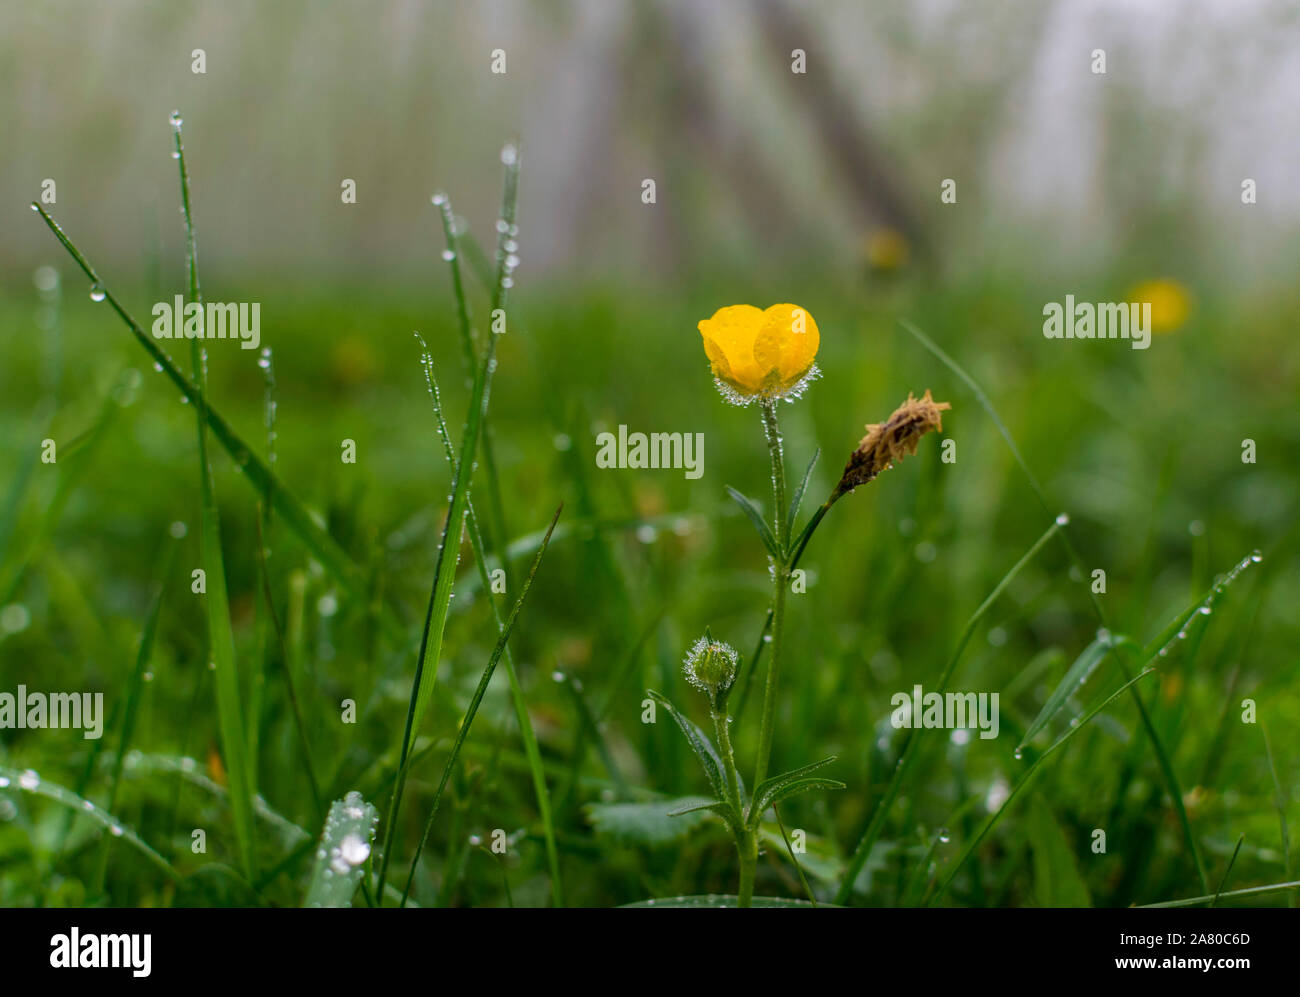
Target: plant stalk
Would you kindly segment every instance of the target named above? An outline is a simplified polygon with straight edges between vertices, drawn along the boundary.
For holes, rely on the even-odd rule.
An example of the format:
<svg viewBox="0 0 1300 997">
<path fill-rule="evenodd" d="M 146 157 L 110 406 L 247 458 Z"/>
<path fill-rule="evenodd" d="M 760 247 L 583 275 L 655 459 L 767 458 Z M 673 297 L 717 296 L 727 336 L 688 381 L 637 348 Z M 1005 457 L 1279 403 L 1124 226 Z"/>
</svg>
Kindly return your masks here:
<svg viewBox="0 0 1300 997">
<path fill-rule="evenodd" d="M 787 582 L 789 577 L 789 539 L 786 524 L 787 513 L 784 463 L 782 445 L 775 400 L 764 400 L 761 410 L 764 430 L 768 445 L 772 470 L 775 528 L 779 557 L 771 562 L 774 588 L 771 645 L 761 721 L 759 747 L 753 785 L 757 786 L 766 776 L 771 750 L 775 718 L 776 692 L 779 676 Z"/>
</svg>

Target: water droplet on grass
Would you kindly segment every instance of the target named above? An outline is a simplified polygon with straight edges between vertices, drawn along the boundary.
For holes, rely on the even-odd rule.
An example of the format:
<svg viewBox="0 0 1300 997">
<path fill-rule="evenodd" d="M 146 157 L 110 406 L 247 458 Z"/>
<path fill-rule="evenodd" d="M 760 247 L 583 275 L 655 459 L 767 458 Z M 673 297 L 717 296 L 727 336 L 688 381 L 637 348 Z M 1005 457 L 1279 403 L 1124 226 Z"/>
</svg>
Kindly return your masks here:
<svg viewBox="0 0 1300 997">
<path fill-rule="evenodd" d="M 343 838 L 339 849 L 341 857 L 351 866 L 357 866 L 366 860 L 370 852 L 370 847 L 358 834 L 348 834 Z"/>
<path fill-rule="evenodd" d="M 91 286 L 89 294 L 91 300 L 96 303 L 104 301 L 106 297 L 106 292 L 104 288 L 101 284 L 97 283 Z"/>
</svg>

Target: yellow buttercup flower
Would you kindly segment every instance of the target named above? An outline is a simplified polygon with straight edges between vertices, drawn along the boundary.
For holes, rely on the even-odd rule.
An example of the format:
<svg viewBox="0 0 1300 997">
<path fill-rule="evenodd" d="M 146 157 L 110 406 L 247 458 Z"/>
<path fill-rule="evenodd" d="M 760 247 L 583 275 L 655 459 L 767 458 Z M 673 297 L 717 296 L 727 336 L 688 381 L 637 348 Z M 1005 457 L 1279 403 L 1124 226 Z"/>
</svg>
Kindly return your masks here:
<svg viewBox="0 0 1300 997">
<path fill-rule="evenodd" d="M 1151 304 L 1151 331 L 1158 334 L 1173 332 L 1184 324 L 1191 310 L 1190 294 L 1182 284 L 1172 279 L 1164 278 L 1145 281 L 1132 289 L 1127 300 Z"/>
<path fill-rule="evenodd" d="M 894 271 L 900 269 L 907 263 L 910 253 L 910 248 L 907 240 L 898 230 L 891 228 L 881 228 L 871 233 L 864 246 L 866 258 L 871 268 L 880 271 Z"/>
<path fill-rule="evenodd" d="M 735 305 L 721 308 L 709 319 L 699 321 L 698 326 L 718 388 L 728 401 L 742 406 L 756 400 L 797 397 L 818 372 L 814 362 L 819 345 L 819 331 L 811 315 L 796 305 L 782 302 L 762 310 L 750 305 Z"/>
</svg>

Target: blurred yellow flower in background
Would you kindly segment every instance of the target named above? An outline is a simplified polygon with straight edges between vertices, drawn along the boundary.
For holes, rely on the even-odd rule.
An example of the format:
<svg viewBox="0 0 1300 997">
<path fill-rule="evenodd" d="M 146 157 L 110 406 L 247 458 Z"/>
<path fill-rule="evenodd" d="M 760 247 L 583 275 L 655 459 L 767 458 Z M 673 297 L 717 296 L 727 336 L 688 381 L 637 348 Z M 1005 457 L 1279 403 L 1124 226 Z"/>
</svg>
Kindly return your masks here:
<svg viewBox="0 0 1300 997">
<path fill-rule="evenodd" d="M 742 405 L 758 400 L 797 396 L 818 373 L 814 362 L 819 346 L 819 331 L 811 315 L 796 305 L 782 302 L 763 310 L 750 305 L 735 305 L 721 308 L 710 318 L 698 323 L 705 351 L 720 391 L 728 401 Z"/>
<path fill-rule="evenodd" d="M 1149 303 L 1151 307 L 1151 332 L 1157 334 L 1173 332 L 1184 324 L 1191 312 L 1191 297 L 1186 287 L 1178 281 L 1168 278 L 1160 278 L 1142 282 L 1131 289 L 1127 297 L 1128 302 Z"/>
<path fill-rule="evenodd" d="M 874 230 L 868 237 L 864 246 L 865 255 L 870 268 L 880 271 L 891 271 L 898 270 L 906 264 L 910 255 L 910 246 L 905 236 L 895 229 L 886 227 Z"/>
</svg>

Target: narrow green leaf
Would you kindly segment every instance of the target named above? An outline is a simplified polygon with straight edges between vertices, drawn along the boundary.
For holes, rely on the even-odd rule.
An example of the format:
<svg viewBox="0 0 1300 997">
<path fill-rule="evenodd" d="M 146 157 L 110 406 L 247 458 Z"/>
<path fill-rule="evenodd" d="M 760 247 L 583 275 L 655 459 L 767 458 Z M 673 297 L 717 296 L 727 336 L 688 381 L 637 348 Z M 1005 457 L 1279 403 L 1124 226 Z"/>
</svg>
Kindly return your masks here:
<svg viewBox="0 0 1300 997">
<path fill-rule="evenodd" d="M 769 554 L 775 558 L 780 558 L 780 551 L 776 540 L 770 528 L 753 502 L 740 492 L 727 484 L 726 489 L 728 493 L 744 512 L 753 524 Z"/>
<path fill-rule="evenodd" d="M 1036 718 L 1028 727 L 1016 750 L 1021 750 L 1041 731 L 1064 706 L 1069 698 L 1083 685 L 1113 648 L 1122 645 L 1138 647 L 1137 643 L 1126 637 L 1102 632 L 1079 655 L 1049 696 Z"/>
<path fill-rule="evenodd" d="M 719 813 L 718 808 L 729 808 L 730 806 L 726 801 L 720 800 L 713 800 L 702 803 L 696 803 L 668 811 L 668 817 L 676 817 L 700 811 L 707 811 Z"/>
<path fill-rule="evenodd" d="M 542 823 L 551 878 L 553 901 L 557 907 L 563 906 L 563 895 L 554 822 L 544 768 L 525 698 L 515 670 L 512 656 L 507 642 L 504 648 L 502 659 L 532 781 Z M 489 561 L 472 501 L 467 498 L 466 513 L 467 530 L 477 570 L 477 577 L 490 607 L 499 633 L 504 629 L 504 622 L 489 577 Z M 422 346 L 424 366 L 438 430 L 443 443 L 445 455 L 454 476 L 459 466 L 443 414 L 431 357 L 421 337 L 415 333 Z M 551 542 L 560 529 L 553 520 L 540 540 L 531 549 L 535 552 Z"/>
<path fill-rule="evenodd" d="M 1178 900 L 1139 905 L 1140 908 L 1174 908 L 1189 907 L 1228 898 L 1242 898 L 1259 896 L 1277 892 L 1300 890 L 1300 881 L 1287 881 L 1214 894 L 1200 896 Z"/>
<path fill-rule="evenodd" d="M 229 783 L 232 812 L 243 874 L 250 882 L 257 877 L 252 799 L 254 779 L 248 756 L 240 683 L 226 584 L 219 515 L 208 452 L 206 411 L 207 405 L 206 363 L 199 338 L 190 340 L 194 383 L 198 461 L 200 476 L 200 553 L 206 579 L 204 602 L 208 626 L 209 652 L 214 673 L 220 743 Z M 173 117 L 173 134 L 187 238 L 187 262 L 190 302 L 203 306 L 197 267 L 197 253 L 184 148 L 178 119 Z"/>
<path fill-rule="evenodd" d="M 306 908 L 337 908 L 350 907 L 371 852 L 378 817 L 376 809 L 357 792 L 352 790 L 343 799 L 332 802 L 322 831 L 310 882 L 302 906 Z"/>
<path fill-rule="evenodd" d="M 752 826 L 756 825 L 783 787 L 835 761 L 838 756 L 829 756 L 820 760 L 769 778 L 763 781 L 755 789 L 747 816 L 748 823 Z"/>
<path fill-rule="evenodd" d="M 667 698 L 651 689 L 647 694 L 666 710 L 682 731 L 701 764 L 715 794 L 719 798 L 724 798 L 728 795 L 723 763 L 720 756 L 705 732 L 677 710 Z"/>
<path fill-rule="evenodd" d="M 420 644 L 400 752 L 398 772 L 388 813 L 378 890 L 382 894 L 408 771 L 408 764 L 434 689 L 452 594 L 469 497 L 474 461 L 490 397 L 490 386 L 496 367 L 497 336 L 489 335 L 483 359 L 476 372 L 459 455 L 453 470 L 450 506 L 443 527 L 434 570 L 434 578 Z M 508 222 L 515 217 L 518 166 L 516 157 L 506 164 L 502 219 Z"/>
<path fill-rule="evenodd" d="M 737 907 L 737 895 L 699 895 L 652 899 L 623 905 L 629 908 L 732 908 Z M 811 908 L 815 906 L 806 900 L 755 896 L 751 898 L 750 908 Z M 836 905 L 822 903 L 819 907 L 832 907 Z"/>
<path fill-rule="evenodd" d="M 1274 788 L 1274 801 L 1278 816 L 1280 828 L 1280 840 L 1284 871 L 1289 879 L 1292 872 L 1291 841 L 1287 816 L 1289 801 L 1279 778 L 1277 767 L 1265 725 L 1261 720 L 1260 727 L 1267 760 Z M 1290 905 L 1295 908 L 1298 899 L 1293 895 L 1290 899 Z"/>
<path fill-rule="evenodd" d="M 112 836 L 127 842 L 148 858 L 171 878 L 179 878 L 176 871 L 169 862 L 116 817 L 63 786 L 50 782 L 31 770 L 21 771 L 0 765 L 0 791 L 21 791 L 44 797 L 71 809 L 105 828 Z"/>
<path fill-rule="evenodd" d="M 562 503 L 554 513 L 547 536 L 534 558 L 519 595 L 499 632 L 498 640 L 477 685 L 457 734 L 433 799 L 423 833 L 412 861 L 403 894 L 403 899 L 409 896 L 422 851 L 432 829 L 443 794 L 453 772 L 463 745 L 512 632 L 550 539 L 550 535 L 563 509 Z"/>
<path fill-rule="evenodd" d="M 701 796 L 690 796 L 673 799 L 642 802 L 591 803 L 584 808 L 587 818 L 598 835 L 626 844 L 650 847 L 659 847 L 682 839 L 709 820 L 708 813 L 716 803 Z"/>
<path fill-rule="evenodd" d="M 1230 874 L 1243 844 L 1245 836 L 1243 832 L 1239 837 L 1229 861 L 1225 867 L 1223 875 L 1210 906 L 1213 907 L 1217 905 L 1219 899 L 1222 895 Z"/>
<path fill-rule="evenodd" d="M 769 806 L 773 806 L 793 796 L 815 790 L 838 790 L 846 788 L 846 784 L 841 781 L 818 777 L 794 780 L 782 786 L 773 793 L 769 801 Z"/>
<path fill-rule="evenodd" d="M 786 536 L 793 536 L 794 527 L 811 475 L 822 451 L 817 447 L 800 482 L 792 496 L 786 524 Z"/>
</svg>

